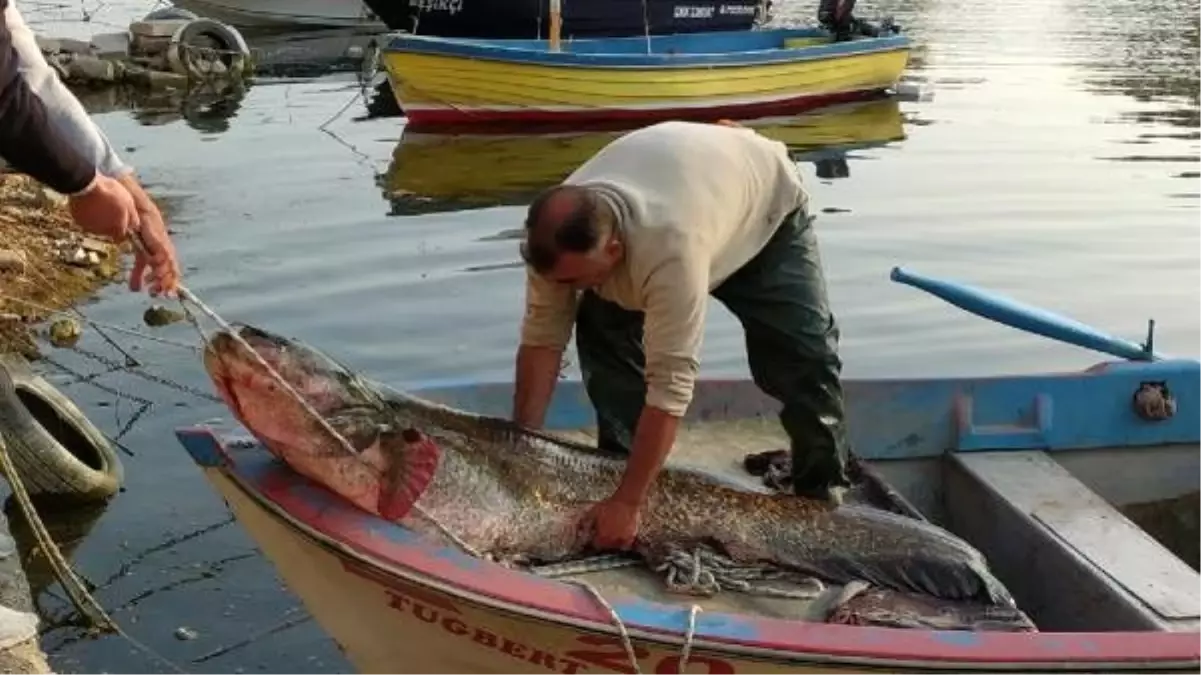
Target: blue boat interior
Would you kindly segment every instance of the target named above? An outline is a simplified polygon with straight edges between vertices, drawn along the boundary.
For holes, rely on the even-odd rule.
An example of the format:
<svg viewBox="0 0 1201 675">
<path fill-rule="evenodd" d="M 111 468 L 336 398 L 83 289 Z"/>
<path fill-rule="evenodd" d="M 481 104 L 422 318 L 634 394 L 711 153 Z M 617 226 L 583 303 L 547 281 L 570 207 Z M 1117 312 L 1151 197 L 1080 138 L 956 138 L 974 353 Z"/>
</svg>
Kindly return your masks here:
<svg viewBox="0 0 1201 675">
<path fill-rule="evenodd" d="M 981 290 L 896 268 L 891 279 L 925 290 L 976 314 L 1013 327 L 1129 359 L 1104 362 L 1086 371 L 1022 376 L 908 380 L 848 380 L 845 385 L 850 435 L 863 479 L 847 497 L 935 523 L 960 536 L 981 551 L 1021 608 L 1041 631 L 1197 631 L 1201 626 L 1198 512 L 1201 505 L 1201 362 L 1163 357 L 1146 345 L 1134 345 L 1070 320 Z M 775 415 L 780 406 L 747 380 L 701 383 L 669 462 L 704 470 L 751 490 L 767 489 L 743 467 L 745 455 L 789 446 Z M 511 383 L 443 382 L 408 391 L 459 409 L 507 417 L 512 398 Z M 842 590 L 830 589 L 809 603 L 726 593 L 700 603 L 705 608 L 821 621 Z M 586 394 L 579 381 L 559 382 L 546 425 L 573 440 L 593 442 L 593 418 Z M 587 573 L 586 579 L 609 593 L 634 593 L 663 602 L 694 602 L 664 592 L 658 576 L 625 569 Z"/>
</svg>

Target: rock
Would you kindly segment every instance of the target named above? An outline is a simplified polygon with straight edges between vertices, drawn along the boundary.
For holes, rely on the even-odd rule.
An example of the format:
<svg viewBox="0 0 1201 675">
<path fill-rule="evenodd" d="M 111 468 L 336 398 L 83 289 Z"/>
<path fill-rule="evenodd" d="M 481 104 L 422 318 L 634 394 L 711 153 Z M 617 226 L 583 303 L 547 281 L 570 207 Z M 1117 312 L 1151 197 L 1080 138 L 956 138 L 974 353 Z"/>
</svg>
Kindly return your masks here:
<svg viewBox="0 0 1201 675">
<path fill-rule="evenodd" d="M 88 54 L 92 54 L 92 48 L 90 43 L 79 40 L 68 38 L 45 38 L 38 36 L 34 37 L 40 49 L 43 53 L 54 54 L 59 53 Z"/>
<path fill-rule="evenodd" d="M 171 35 L 163 37 L 159 36 L 135 35 L 131 38 L 130 53 L 134 55 L 163 55 L 169 47 L 171 42 Z"/>
<path fill-rule="evenodd" d="M 73 319 L 68 317 L 64 317 L 53 322 L 49 327 L 48 332 L 49 338 L 52 344 L 57 347 L 70 347 L 75 345 L 78 341 L 82 334 L 82 329 L 79 323 Z"/>
<path fill-rule="evenodd" d="M 190 23 L 191 19 L 163 19 L 159 20 L 151 20 L 135 21 L 129 24 L 129 31 L 134 41 L 139 37 L 157 37 L 170 39 L 180 27 Z"/>
<path fill-rule="evenodd" d="M 48 187 L 42 186 L 39 192 L 40 196 L 41 207 L 54 209 L 66 207 L 69 199 L 64 195 Z"/>
<path fill-rule="evenodd" d="M 94 54 L 100 58 L 113 59 L 123 58 L 128 56 L 131 40 L 128 32 L 103 33 L 93 36 L 91 43 Z"/>
<path fill-rule="evenodd" d="M 67 65 L 67 71 L 70 79 L 99 82 L 116 82 L 116 74 L 113 62 L 93 56 L 77 55 Z"/>
<path fill-rule="evenodd" d="M 153 89 L 164 89 L 169 88 L 186 89 L 188 84 L 187 76 L 169 72 L 164 72 L 130 67 L 124 78 L 132 84 Z"/>
<path fill-rule="evenodd" d="M 93 252 L 106 257 L 112 252 L 113 246 L 110 242 L 92 237 L 85 236 L 80 239 L 80 247 L 89 252 Z"/>
<path fill-rule="evenodd" d="M 149 308 L 145 312 L 143 317 L 145 325 L 152 326 L 162 326 L 171 324 L 182 320 L 187 316 L 182 312 L 155 305 Z"/>
<path fill-rule="evenodd" d="M 100 258 L 95 251 L 88 251 L 82 247 L 78 246 L 73 249 L 69 248 L 63 251 L 62 256 L 65 261 L 73 265 L 81 267 L 91 267 L 99 264 Z"/>
<path fill-rule="evenodd" d="M 24 273 L 27 263 L 24 253 L 20 251 L 4 249 L 0 249 L 0 271 L 13 271 L 19 274 Z"/>
</svg>

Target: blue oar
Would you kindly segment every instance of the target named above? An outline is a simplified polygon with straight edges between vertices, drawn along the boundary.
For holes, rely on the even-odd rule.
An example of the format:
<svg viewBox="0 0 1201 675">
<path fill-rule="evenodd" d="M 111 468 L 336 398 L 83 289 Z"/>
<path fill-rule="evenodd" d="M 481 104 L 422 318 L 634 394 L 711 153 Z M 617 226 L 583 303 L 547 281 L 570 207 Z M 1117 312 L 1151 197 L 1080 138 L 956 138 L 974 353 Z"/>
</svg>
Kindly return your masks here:
<svg viewBox="0 0 1201 675">
<path fill-rule="evenodd" d="M 1154 321 L 1150 323 L 1146 346 L 1108 335 L 1096 329 L 1071 319 L 982 290 L 954 282 L 929 277 L 894 267 L 890 276 L 892 280 L 924 290 L 950 303 L 970 312 L 1017 329 L 1130 360 L 1147 361 L 1163 358 L 1152 351 Z"/>
</svg>

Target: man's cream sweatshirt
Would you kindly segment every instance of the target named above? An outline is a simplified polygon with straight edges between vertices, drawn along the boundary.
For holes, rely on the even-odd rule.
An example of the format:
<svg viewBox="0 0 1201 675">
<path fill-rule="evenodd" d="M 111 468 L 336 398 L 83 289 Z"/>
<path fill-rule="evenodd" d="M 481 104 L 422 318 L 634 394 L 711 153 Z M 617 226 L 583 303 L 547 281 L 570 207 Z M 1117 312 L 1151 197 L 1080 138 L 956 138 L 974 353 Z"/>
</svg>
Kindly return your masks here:
<svg viewBox="0 0 1201 675">
<path fill-rule="evenodd" d="M 563 183 L 593 187 L 616 213 L 620 235 L 625 245 L 624 259 L 604 283 L 593 289 L 599 296 L 629 310 L 643 311 L 647 393 L 645 403 L 677 416 L 683 415 L 690 403 L 697 373 L 708 294 L 762 250 L 785 216 L 808 201 L 800 177 L 783 144 L 764 137 L 749 129 L 709 124 L 671 121 L 636 130 L 610 143 L 568 177 Z M 521 334 L 522 345 L 565 348 L 571 337 L 578 294 L 571 288 L 543 278 L 527 268 L 526 307 Z"/>
</svg>

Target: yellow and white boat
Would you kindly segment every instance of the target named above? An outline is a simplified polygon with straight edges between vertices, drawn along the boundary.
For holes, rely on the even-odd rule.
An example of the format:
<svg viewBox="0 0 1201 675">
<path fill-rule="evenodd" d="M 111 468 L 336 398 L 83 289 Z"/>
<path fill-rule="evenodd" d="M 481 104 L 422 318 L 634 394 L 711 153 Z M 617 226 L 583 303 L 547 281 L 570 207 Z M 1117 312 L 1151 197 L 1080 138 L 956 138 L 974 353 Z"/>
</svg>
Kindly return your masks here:
<svg viewBox="0 0 1201 675">
<path fill-rule="evenodd" d="M 524 124 L 575 123 L 622 120 L 709 119 L 716 117 L 786 115 L 821 105 L 859 99 L 894 87 L 906 67 L 912 41 L 892 28 L 839 41 L 824 28 L 785 28 L 775 29 L 572 40 L 471 39 L 399 34 L 383 48 L 382 60 L 398 102 L 412 126 L 514 123 Z"/>
</svg>

